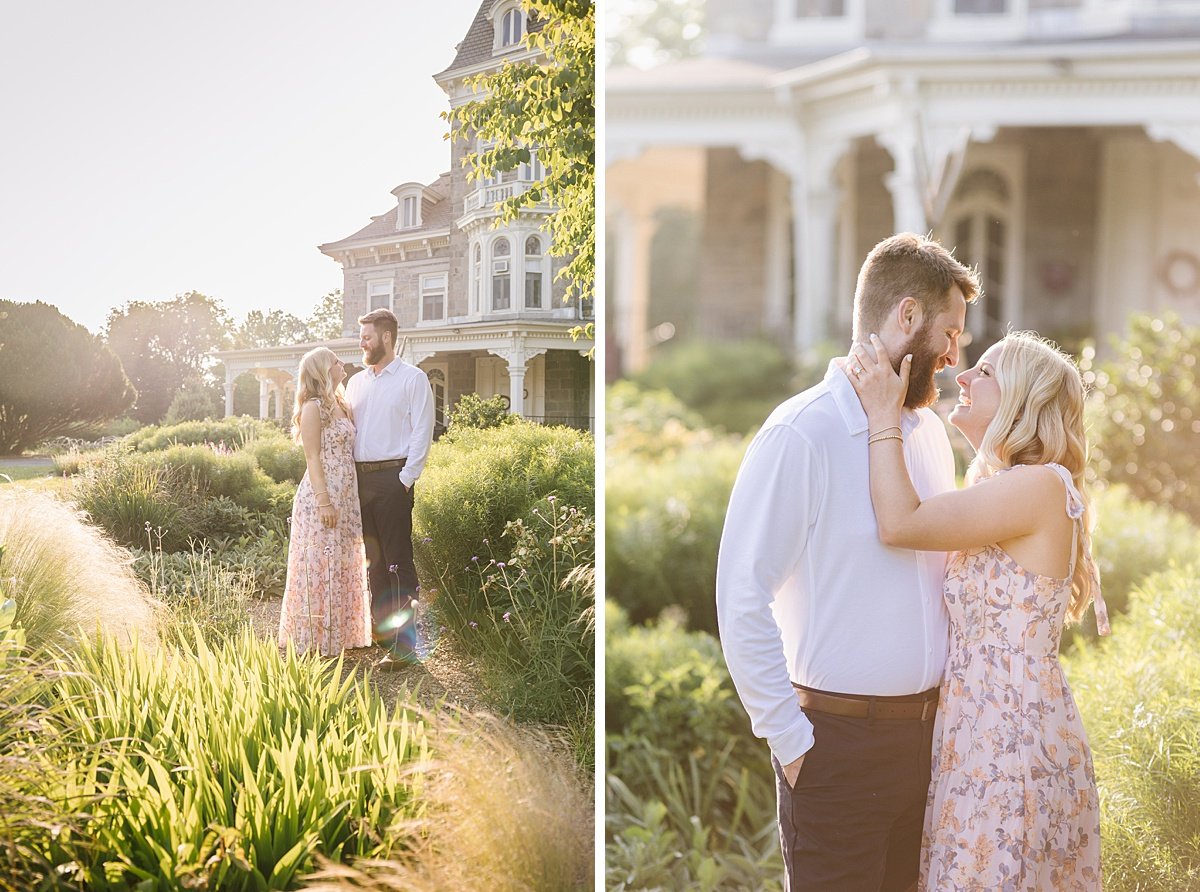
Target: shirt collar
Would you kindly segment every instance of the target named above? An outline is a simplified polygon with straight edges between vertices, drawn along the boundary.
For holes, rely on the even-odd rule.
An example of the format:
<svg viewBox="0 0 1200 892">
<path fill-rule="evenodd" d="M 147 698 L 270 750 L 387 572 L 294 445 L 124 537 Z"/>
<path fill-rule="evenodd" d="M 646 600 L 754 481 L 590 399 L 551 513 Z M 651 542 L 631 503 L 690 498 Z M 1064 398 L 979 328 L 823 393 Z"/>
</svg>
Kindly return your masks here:
<svg viewBox="0 0 1200 892">
<path fill-rule="evenodd" d="M 375 373 L 374 369 L 369 367 L 367 370 L 370 374 L 372 378 L 376 378 L 380 377 L 384 374 L 388 374 L 396 372 L 402 363 L 402 359 L 397 355 L 392 362 L 385 366 L 383 370 L 377 374 Z"/>
<path fill-rule="evenodd" d="M 868 419 L 856 392 L 848 377 L 838 363 L 846 357 L 839 357 L 830 361 L 824 379 L 825 383 L 833 397 L 849 434 L 854 437 L 868 431 Z M 906 434 L 916 427 L 920 416 L 914 411 L 905 407 L 901 413 L 902 430 Z"/>
</svg>

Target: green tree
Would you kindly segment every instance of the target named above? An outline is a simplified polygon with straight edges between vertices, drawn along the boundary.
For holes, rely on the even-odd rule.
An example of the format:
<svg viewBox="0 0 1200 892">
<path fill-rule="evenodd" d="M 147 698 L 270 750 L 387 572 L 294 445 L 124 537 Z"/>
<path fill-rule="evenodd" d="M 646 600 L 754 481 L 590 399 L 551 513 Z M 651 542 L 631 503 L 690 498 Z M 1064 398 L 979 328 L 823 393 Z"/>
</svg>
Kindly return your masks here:
<svg viewBox="0 0 1200 892">
<path fill-rule="evenodd" d="M 546 173 L 539 185 L 500 203 L 500 222 L 510 222 L 542 201 L 556 207 L 545 223 L 552 240 L 551 254 L 572 258 L 559 274 L 568 283 L 564 301 L 591 300 L 594 294 L 595 258 L 595 8 L 591 0 L 523 0 L 531 28 L 522 40 L 538 54 L 530 59 L 506 62 L 499 70 L 468 78 L 465 83 L 481 97 L 445 113 L 455 138 L 479 137 L 491 146 L 464 159 L 470 181 L 479 181 L 498 171 L 510 171 L 531 160 L 530 148 L 535 147 Z M 594 322 L 582 330 L 594 338 Z"/>
<path fill-rule="evenodd" d="M 609 40 L 606 48 L 609 65 L 645 68 L 699 55 L 701 51 L 704 20 L 704 0 L 618 0 L 607 6 Z"/>
<path fill-rule="evenodd" d="M 136 393 L 115 354 L 98 338 L 48 304 L 0 301 L 0 454 L 18 453 L 53 437 L 77 433 L 83 426 L 115 419 L 134 403 Z"/>
<path fill-rule="evenodd" d="M 291 345 L 306 342 L 313 339 L 308 324 L 303 320 L 290 313 L 275 309 L 264 312 L 260 310 L 251 310 L 238 328 L 233 337 L 237 348 L 246 348 Z"/>
<path fill-rule="evenodd" d="M 307 320 L 307 325 L 312 339 L 319 340 L 334 340 L 342 337 L 343 325 L 343 293 L 341 289 L 335 289 L 322 297 Z"/>
<path fill-rule="evenodd" d="M 215 299 L 196 292 L 187 292 L 170 300 L 155 302 L 134 301 L 109 313 L 106 332 L 108 344 L 117 355 L 138 392 L 138 398 L 132 414 L 142 423 L 155 423 L 162 419 L 175 396 L 187 380 L 204 378 L 210 370 L 212 352 L 230 346 L 232 323 L 224 307 Z"/>
<path fill-rule="evenodd" d="M 197 421 L 222 417 L 224 408 L 218 401 L 214 388 L 199 379 L 193 378 L 185 382 L 173 399 L 163 420 L 164 425 L 174 424 L 185 421 Z"/>
</svg>

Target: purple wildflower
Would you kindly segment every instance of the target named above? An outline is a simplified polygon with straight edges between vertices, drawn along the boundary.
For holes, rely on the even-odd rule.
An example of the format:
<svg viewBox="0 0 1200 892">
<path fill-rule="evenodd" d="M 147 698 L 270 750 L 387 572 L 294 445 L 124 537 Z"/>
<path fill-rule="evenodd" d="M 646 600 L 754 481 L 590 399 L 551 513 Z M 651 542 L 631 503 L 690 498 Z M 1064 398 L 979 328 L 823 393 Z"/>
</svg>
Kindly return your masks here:
<svg viewBox="0 0 1200 892">
<path fill-rule="evenodd" d="M 390 573 L 396 573 L 398 570 L 398 564 L 390 564 L 388 568 Z"/>
<path fill-rule="evenodd" d="M 475 621 L 469 621 L 469 626 L 474 629 L 478 628 L 478 623 Z"/>
<path fill-rule="evenodd" d="M 506 611 L 503 615 L 502 620 L 507 623 L 510 622 L 511 616 L 511 612 Z"/>
</svg>

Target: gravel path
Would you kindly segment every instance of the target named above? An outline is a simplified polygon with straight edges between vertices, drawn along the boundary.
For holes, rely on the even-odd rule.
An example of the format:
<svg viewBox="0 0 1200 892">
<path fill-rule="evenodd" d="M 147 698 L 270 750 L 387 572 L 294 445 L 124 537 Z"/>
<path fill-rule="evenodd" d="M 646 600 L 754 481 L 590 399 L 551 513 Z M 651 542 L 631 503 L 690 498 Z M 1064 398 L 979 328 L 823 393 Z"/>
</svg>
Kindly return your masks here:
<svg viewBox="0 0 1200 892">
<path fill-rule="evenodd" d="M 474 683 L 471 666 L 466 660 L 455 654 L 444 643 L 422 663 L 415 663 L 396 671 L 382 672 L 370 672 L 370 678 L 382 698 L 389 702 L 408 691 L 415 691 L 418 702 L 432 708 L 444 703 L 472 710 L 483 708 L 482 700 Z M 250 609 L 252 627 L 259 636 L 274 640 L 278 630 L 282 603 L 281 598 L 266 598 L 252 603 Z M 344 652 L 344 668 L 348 671 L 366 673 L 385 653 L 380 647 L 368 647 Z"/>
</svg>

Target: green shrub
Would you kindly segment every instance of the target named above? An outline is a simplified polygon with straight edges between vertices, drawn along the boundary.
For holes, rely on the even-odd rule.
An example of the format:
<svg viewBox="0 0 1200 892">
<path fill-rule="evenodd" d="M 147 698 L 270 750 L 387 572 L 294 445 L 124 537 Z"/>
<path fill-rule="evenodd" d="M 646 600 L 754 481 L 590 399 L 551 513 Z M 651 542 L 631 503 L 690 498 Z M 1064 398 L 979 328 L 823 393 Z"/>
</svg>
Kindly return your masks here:
<svg viewBox="0 0 1200 892">
<path fill-rule="evenodd" d="M 184 383 L 172 400 L 163 420 L 164 426 L 171 426 L 186 421 L 201 421 L 210 420 L 220 415 L 222 408 L 215 390 L 207 386 L 201 381 L 193 379 Z"/>
<path fill-rule="evenodd" d="M 474 393 L 468 393 L 459 398 L 450 412 L 448 435 L 452 436 L 455 431 L 467 428 L 484 429 L 502 426 L 515 422 L 518 418 L 511 413 L 503 397 L 499 395 L 486 399 Z"/>
<path fill-rule="evenodd" d="M 56 475 L 64 477 L 72 477 L 81 473 L 87 468 L 103 461 L 108 454 L 107 450 L 93 450 L 89 451 L 72 451 L 56 454 L 52 457 Z"/>
<path fill-rule="evenodd" d="M 782 868 L 774 816 L 774 791 L 767 747 L 750 735 L 748 719 L 738 703 L 716 639 L 705 632 L 689 632 L 669 613 L 660 623 L 631 627 L 619 605 L 606 603 L 605 686 L 608 778 L 606 789 L 606 869 L 609 889 L 708 889 L 729 888 L 778 889 Z"/>
<path fill-rule="evenodd" d="M 633 621 L 640 622 L 657 616 L 665 607 L 676 605 L 683 609 L 692 628 L 716 631 L 715 590 L 716 558 L 728 500 L 746 445 L 738 438 L 701 436 L 656 461 L 610 447 L 606 459 L 606 558 L 607 594 L 627 608 Z"/>
<path fill-rule="evenodd" d="M 288 534 L 275 516 L 258 516 L 254 532 L 241 535 L 235 538 L 214 538 L 211 544 L 218 559 L 228 567 L 238 572 L 248 574 L 253 582 L 253 590 L 260 596 L 282 597 L 285 586 L 289 543 Z"/>
<path fill-rule="evenodd" d="M 606 438 L 608 451 L 641 456 L 648 459 L 657 459 L 676 454 L 680 450 L 700 441 L 711 441 L 714 434 L 703 429 L 703 419 L 667 390 L 647 390 L 630 381 L 625 380 L 613 383 L 606 391 Z"/>
<path fill-rule="evenodd" d="M 150 452 L 162 450 L 177 445 L 190 445 L 213 444 L 235 450 L 240 449 L 260 439 L 285 439 L 286 435 L 276 423 L 243 416 L 218 420 L 192 421 L 162 426 L 152 425 L 143 428 L 123 440 L 127 446 L 140 452 Z"/>
<path fill-rule="evenodd" d="M 392 715 L 370 688 L 317 656 L 280 655 L 274 643 L 257 640 L 248 632 L 214 650 L 198 637 L 174 650 L 120 650 L 109 641 L 89 643 L 73 658 L 61 660 L 56 688 L 74 737 L 85 747 L 86 756 L 64 764 L 45 763 L 43 770 L 54 781 L 49 798 L 69 813 L 83 803 L 88 814 L 82 832 L 55 836 L 41 854 L 61 868 L 62 879 L 92 890 L 200 888 L 242 890 L 292 887 L 319 854 L 334 860 L 385 855 L 406 837 L 408 822 L 422 814 L 422 774 L 412 769 L 428 757 L 424 724 L 397 710 Z"/>
<path fill-rule="evenodd" d="M 1135 498 L 1169 506 L 1200 522 L 1200 382 L 1200 326 L 1185 326 L 1174 314 L 1162 319 L 1139 314 L 1130 318 L 1130 337 L 1117 345 L 1118 359 L 1094 367 L 1089 352 L 1084 355 L 1084 379 L 1095 386 L 1090 416 L 1093 428 L 1093 466 L 1100 479 L 1128 485 Z"/>
<path fill-rule="evenodd" d="M 1124 485 L 1096 491 L 1094 502 L 1097 524 L 1093 534 L 1093 553 L 1101 573 L 1102 590 L 1111 615 L 1126 611 L 1130 591 L 1147 578 L 1171 564 L 1200 561 L 1200 531 L 1184 516 L 1155 505 L 1134 500 Z M 1090 619 L 1083 628 L 1091 632 Z"/>
<path fill-rule="evenodd" d="M 306 460 L 302 448 L 290 440 L 280 437 L 263 437 L 253 441 L 246 447 L 254 456 L 260 468 L 274 481 L 299 484 L 307 470 Z"/>
<path fill-rule="evenodd" d="M 125 455 L 116 455 L 100 463 L 89 467 L 75 481 L 74 498 L 80 508 L 87 513 L 93 523 L 105 530 L 117 543 L 126 547 L 138 547 L 146 541 L 147 528 L 158 530 L 163 537 L 163 549 L 177 551 L 187 547 L 190 530 L 188 521 L 195 504 L 194 496 L 180 497 L 184 490 L 177 476 L 166 468 L 146 465 Z"/>
<path fill-rule="evenodd" d="M 499 428 L 462 430 L 451 440 L 434 444 L 429 461 L 416 488 L 414 523 L 418 567 L 427 583 L 435 583 L 443 574 L 464 568 L 490 544 L 498 560 L 507 560 L 502 535 L 507 522 L 525 517 L 534 505 L 551 494 L 557 495 L 560 503 L 594 511 L 595 448 L 592 438 L 587 433 L 519 421 Z"/>
<path fill-rule="evenodd" d="M 595 593 L 594 588 L 595 518 L 551 496 L 531 509 L 527 518 L 509 522 L 502 535 L 504 559 L 474 557 L 466 570 L 447 572 L 432 597 L 434 611 L 464 652 L 476 660 L 491 705 L 521 721 L 565 726 L 571 734 L 577 757 L 588 768 L 594 761 L 594 730 L 592 705 L 595 689 Z"/>
<path fill-rule="evenodd" d="M 210 498 L 224 497 L 253 512 L 277 513 L 282 509 L 290 514 L 290 503 L 296 487 L 289 483 L 276 483 L 260 469 L 254 455 L 248 450 L 223 454 L 205 445 L 181 446 L 137 456 L 133 461 L 161 469 L 173 479 L 190 486 L 202 496 Z"/>
<path fill-rule="evenodd" d="M 774 407 L 795 392 L 794 382 L 795 370 L 790 360 L 778 346 L 768 341 L 747 340 L 743 341 L 692 341 L 659 350 L 654 360 L 634 381 L 648 389 L 666 389 L 699 414 L 708 425 L 734 432 L 746 432 L 760 425 Z"/>
<path fill-rule="evenodd" d="M 1128 615 L 1115 621 L 1113 636 L 1098 643 L 1086 642 L 1064 662 L 1092 746 L 1101 801 L 1104 887 L 1111 892 L 1182 892 L 1200 887 L 1200 643 L 1200 615 L 1195 602 L 1195 582 L 1200 565 L 1193 564 L 1158 573 L 1134 589 Z"/>
</svg>

